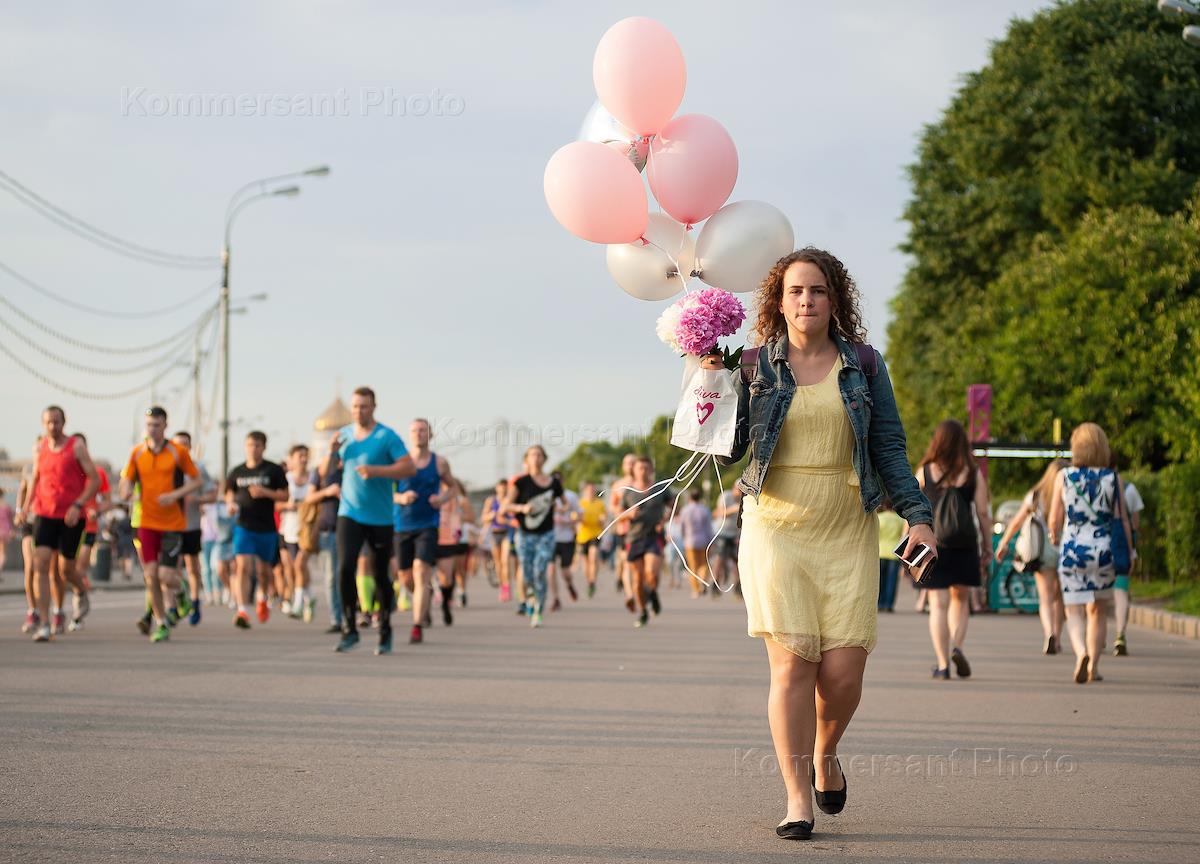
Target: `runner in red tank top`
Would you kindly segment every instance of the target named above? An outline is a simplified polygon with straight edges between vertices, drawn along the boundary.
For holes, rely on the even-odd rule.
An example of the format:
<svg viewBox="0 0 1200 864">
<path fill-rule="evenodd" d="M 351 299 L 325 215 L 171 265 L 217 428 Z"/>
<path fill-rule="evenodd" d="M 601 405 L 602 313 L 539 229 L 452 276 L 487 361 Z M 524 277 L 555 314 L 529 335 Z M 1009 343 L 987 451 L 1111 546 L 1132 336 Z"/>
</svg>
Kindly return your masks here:
<svg viewBox="0 0 1200 864">
<path fill-rule="evenodd" d="M 83 508 L 94 496 L 99 486 L 99 478 L 84 442 L 64 434 L 65 414 L 59 406 L 50 406 L 41 413 L 45 435 L 35 449 L 33 471 L 26 500 L 32 503 L 34 522 L 35 595 L 40 623 L 34 633 L 34 641 L 49 641 L 51 634 L 49 602 L 51 561 L 56 553 L 59 557 L 59 570 L 64 580 L 72 585 L 77 597 L 76 608 L 85 614 L 89 604 L 82 583 L 75 570 L 75 561 L 84 527 Z M 54 633 L 63 633 L 65 618 L 61 608 L 61 597 L 56 597 L 53 624 Z"/>
</svg>

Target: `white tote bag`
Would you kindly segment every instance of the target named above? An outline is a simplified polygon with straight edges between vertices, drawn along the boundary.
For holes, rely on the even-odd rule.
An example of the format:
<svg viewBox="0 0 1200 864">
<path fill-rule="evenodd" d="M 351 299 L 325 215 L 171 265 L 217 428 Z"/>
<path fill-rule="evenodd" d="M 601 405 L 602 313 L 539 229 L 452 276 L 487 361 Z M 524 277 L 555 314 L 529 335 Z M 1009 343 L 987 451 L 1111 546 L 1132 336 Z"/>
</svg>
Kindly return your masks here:
<svg viewBox="0 0 1200 864">
<path fill-rule="evenodd" d="M 698 358 L 690 355 L 686 358 L 681 398 L 674 420 L 671 441 L 674 445 L 694 452 L 722 456 L 731 456 L 736 431 L 737 395 L 734 385 L 734 373 L 727 370 L 707 370 L 700 367 Z"/>
</svg>

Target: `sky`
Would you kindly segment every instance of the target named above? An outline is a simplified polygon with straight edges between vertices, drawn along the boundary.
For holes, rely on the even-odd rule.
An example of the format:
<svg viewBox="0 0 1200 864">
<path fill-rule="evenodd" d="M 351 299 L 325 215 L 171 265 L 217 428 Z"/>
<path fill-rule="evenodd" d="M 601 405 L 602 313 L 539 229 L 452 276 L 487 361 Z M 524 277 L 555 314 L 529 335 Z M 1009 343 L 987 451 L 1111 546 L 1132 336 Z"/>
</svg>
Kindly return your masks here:
<svg viewBox="0 0 1200 864">
<path fill-rule="evenodd" d="M 231 318 L 232 454 L 239 462 L 242 436 L 253 426 L 269 433 L 269 457 L 312 438 L 312 421 L 336 397 L 366 383 L 378 392 L 378 419 L 405 433 L 414 416 L 433 420 L 435 445 L 470 486 L 485 486 L 519 467 L 519 446 L 540 439 L 555 461 L 586 440 L 645 433 L 656 414 L 674 413 L 681 363 L 654 335 L 654 322 L 668 303 L 633 300 L 607 274 L 604 248 L 573 237 L 555 222 L 543 200 L 542 171 L 555 149 L 573 140 L 595 96 L 591 75 L 594 48 L 608 26 L 632 14 L 653 17 L 674 33 L 687 63 L 687 91 L 678 113 L 708 113 L 726 126 L 739 152 L 739 180 L 729 200 L 767 200 L 789 216 L 798 242 L 834 251 L 857 279 L 870 340 L 886 352 L 887 307 L 905 272 L 903 208 L 911 193 L 905 176 L 923 126 L 937 120 L 967 73 L 980 68 L 1013 17 L 1028 17 L 1046 2 L 687 2 L 501 3 L 279 2 L 65 3 L 9 2 L 0 11 L 0 170 L 78 218 L 139 245 L 199 257 L 219 254 L 229 196 L 246 182 L 326 164 L 332 172 L 300 181 L 301 195 L 257 200 L 238 215 L 232 234 L 231 291 L 242 313 Z M 164 268 L 119 256 L 72 235 L 0 190 L 0 263 L 70 301 L 129 316 L 199 298 L 175 312 L 151 318 L 104 317 L 65 306 L 0 271 L 0 297 L 74 342 L 129 349 L 185 332 L 216 300 L 219 271 Z M 216 352 L 203 356 L 201 425 L 192 417 L 191 337 L 178 341 L 184 361 L 150 387 L 158 368 L 114 375 L 163 353 L 100 354 L 43 334 L 0 304 L 0 319 L 38 346 L 0 326 L 0 343 L 39 373 L 38 379 L 0 352 L 0 445 L 16 457 L 29 452 L 45 404 L 63 404 L 71 431 L 85 431 L 95 456 L 121 462 L 138 432 L 139 415 L 152 398 L 166 405 L 174 428 L 210 429 L 200 443 L 210 466 L 219 466 L 218 425 L 210 420 Z M 113 401 L 80 398 L 58 385 L 98 396 L 145 388 Z M 205 117 L 187 109 L 200 100 L 217 107 Z M 510 446 L 495 447 L 501 424 L 508 424 Z"/>
</svg>

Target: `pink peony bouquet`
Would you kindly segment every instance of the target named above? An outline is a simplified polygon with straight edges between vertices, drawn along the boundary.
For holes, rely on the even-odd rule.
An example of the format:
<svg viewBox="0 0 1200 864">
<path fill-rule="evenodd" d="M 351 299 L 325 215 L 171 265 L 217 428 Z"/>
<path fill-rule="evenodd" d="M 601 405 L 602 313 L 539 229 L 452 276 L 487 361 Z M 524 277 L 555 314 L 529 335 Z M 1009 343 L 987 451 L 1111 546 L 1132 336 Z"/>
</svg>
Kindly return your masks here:
<svg viewBox="0 0 1200 864">
<path fill-rule="evenodd" d="M 735 333 L 747 316 L 744 306 L 732 293 L 716 288 L 689 293 L 671 306 L 661 315 L 656 324 L 656 333 L 667 346 L 680 353 L 701 356 L 712 354 L 722 354 L 725 366 L 731 369 L 736 368 L 741 349 L 731 353 L 718 347 L 718 339 Z"/>
</svg>

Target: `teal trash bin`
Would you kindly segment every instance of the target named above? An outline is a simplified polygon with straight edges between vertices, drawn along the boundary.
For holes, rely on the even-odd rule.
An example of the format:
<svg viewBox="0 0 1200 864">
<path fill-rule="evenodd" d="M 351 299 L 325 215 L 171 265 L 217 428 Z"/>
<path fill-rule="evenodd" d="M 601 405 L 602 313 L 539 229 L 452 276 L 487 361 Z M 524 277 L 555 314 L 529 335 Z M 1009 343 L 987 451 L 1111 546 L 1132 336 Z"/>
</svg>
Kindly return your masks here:
<svg viewBox="0 0 1200 864">
<path fill-rule="evenodd" d="M 99 541 L 94 548 L 90 577 L 93 583 L 107 583 L 111 581 L 112 559 L 112 548 L 111 543 L 104 541 Z"/>
</svg>

